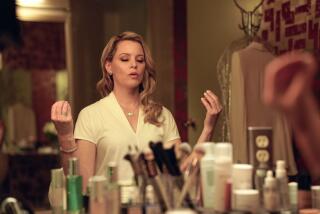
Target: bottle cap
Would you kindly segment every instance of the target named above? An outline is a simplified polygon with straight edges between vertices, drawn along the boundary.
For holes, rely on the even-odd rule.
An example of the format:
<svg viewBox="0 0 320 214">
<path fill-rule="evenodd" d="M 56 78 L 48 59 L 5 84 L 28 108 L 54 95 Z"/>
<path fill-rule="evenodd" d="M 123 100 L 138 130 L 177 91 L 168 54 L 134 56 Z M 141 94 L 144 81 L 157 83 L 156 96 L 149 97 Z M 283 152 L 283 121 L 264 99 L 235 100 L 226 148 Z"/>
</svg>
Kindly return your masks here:
<svg viewBox="0 0 320 214">
<path fill-rule="evenodd" d="M 279 169 L 284 169 L 285 170 L 286 169 L 286 165 L 284 160 L 277 160 L 276 163 L 276 168 Z"/>
<path fill-rule="evenodd" d="M 277 178 L 285 177 L 287 176 L 286 169 L 286 165 L 284 160 L 277 160 L 276 164 L 276 168 L 275 173 Z"/>
<path fill-rule="evenodd" d="M 79 163 L 78 158 L 74 157 L 73 158 L 69 158 L 68 163 L 68 175 L 79 175 Z"/>
<path fill-rule="evenodd" d="M 267 175 L 265 179 L 265 185 L 268 186 L 274 186 L 278 184 L 276 184 L 276 180 L 273 176 L 273 174 L 272 170 L 268 170 L 267 173 Z"/>
<path fill-rule="evenodd" d="M 51 186 L 54 188 L 60 188 L 64 187 L 64 176 L 63 169 L 61 168 L 57 168 L 59 169 L 52 169 L 51 172 Z"/>
</svg>

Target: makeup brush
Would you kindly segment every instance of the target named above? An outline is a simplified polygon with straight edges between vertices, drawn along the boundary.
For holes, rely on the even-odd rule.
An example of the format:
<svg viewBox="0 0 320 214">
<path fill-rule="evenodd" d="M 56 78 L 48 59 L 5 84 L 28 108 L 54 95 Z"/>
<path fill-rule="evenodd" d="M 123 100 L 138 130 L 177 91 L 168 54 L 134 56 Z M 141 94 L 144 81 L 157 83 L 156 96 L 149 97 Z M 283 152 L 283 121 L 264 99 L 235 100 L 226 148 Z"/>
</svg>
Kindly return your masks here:
<svg viewBox="0 0 320 214">
<path fill-rule="evenodd" d="M 158 171 L 155 163 L 154 156 L 154 155 L 150 149 L 146 149 L 144 152 L 144 156 L 145 166 L 147 172 L 151 183 L 154 188 L 156 194 L 158 198 L 160 206 L 162 210 L 162 212 L 165 212 L 167 210 L 172 209 L 172 207 L 169 202 L 168 197 L 165 191 L 163 184 L 162 184 L 160 176 L 158 175 Z"/>
</svg>

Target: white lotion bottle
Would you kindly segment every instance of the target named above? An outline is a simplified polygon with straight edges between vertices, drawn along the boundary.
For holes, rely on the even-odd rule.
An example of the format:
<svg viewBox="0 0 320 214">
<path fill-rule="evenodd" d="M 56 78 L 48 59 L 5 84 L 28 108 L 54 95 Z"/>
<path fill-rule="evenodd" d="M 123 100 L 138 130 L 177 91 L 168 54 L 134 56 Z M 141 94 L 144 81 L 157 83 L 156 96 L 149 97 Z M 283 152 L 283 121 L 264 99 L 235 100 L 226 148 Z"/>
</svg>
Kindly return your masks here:
<svg viewBox="0 0 320 214">
<path fill-rule="evenodd" d="M 267 173 L 265 180 L 264 189 L 263 187 L 264 208 L 269 212 L 276 212 L 280 210 L 280 196 L 277 182 L 276 178 L 273 177 L 273 172 L 270 170 L 268 170 Z"/>
<path fill-rule="evenodd" d="M 280 194 L 280 204 L 281 210 L 290 210 L 290 201 L 289 194 L 288 183 L 287 172 L 285 166 L 285 161 L 281 160 L 278 160 L 276 163 L 276 168 L 275 172 L 276 178 L 278 182 L 278 186 Z"/>
<path fill-rule="evenodd" d="M 214 152 L 215 144 L 212 142 L 206 142 L 201 144 L 201 146 L 205 154 L 201 159 L 200 164 L 201 181 L 203 204 L 204 208 L 213 208 L 214 200 Z"/>
<path fill-rule="evenodd" d="M 232 144 L 224 142 L 220 143 L 216 143 L 214 153 L 215 156 L 214 167 L 214 210 L 215 210 L 219 212 L 226 212 L 227 210 L 226 204 L 230 204 L 231 203 L 226 200 L 230 200 L 230 196 L 229 198 L 227 193 L 226 195 L 227 185 L 227 181 L 231 179 L 232 167 Z"/>
</svg>

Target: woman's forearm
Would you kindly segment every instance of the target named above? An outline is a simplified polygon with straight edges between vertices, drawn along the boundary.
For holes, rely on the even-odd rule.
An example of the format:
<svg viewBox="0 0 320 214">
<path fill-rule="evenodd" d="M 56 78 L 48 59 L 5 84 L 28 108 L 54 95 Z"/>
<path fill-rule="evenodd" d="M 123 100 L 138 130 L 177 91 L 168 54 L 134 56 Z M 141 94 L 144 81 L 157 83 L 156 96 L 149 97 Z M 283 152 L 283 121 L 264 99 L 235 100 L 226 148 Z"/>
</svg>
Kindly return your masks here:
<svg viewBox="0 0 320 214">
<path fill-rule="evenodd" d="M 320 119 L 319 108 L 316 100 L 311 92 L 304 95 L 306 96 L 301 97 L 296 107 L 292 109 L 292 111 L 287 113 L 287 117 L 292 125 L 293 130 L 294 128 L 295 135 L 307 140 L 309 142 L 310 142 L 318 154 L 320 154 Z"/>
<path fill-rule="evenodd" d="M 301 97 L 297 105 L 289 112 L 287 112 L 287 117 L 291 124 L 293 129 L 296 140 L 297 146 L 302 154 L 304 160 L 314 179 L 319 179 L 320 177 L 320 123 L 320 119 L 319 108 L 316 100 L 314 96 L 310 91 L 304 95 L 306 96 Z"/>
<path fill-rule="evenodd" d="M 209 130 L 204 128 L 201 133 L 197 141 L 197 143 L 199 143 L 206 142 L 211 140 L 213 134 L 213 130 Z"/>
<path fill-rule="evenodd" d="M 93 143 L 85 141 L 77 142 L 73 139 L 73 140 L 68 139 L 68 141 L 60 141 L 61 148 L 59 149 L 63 150 L 60 152 L 61 160 L 61 164 L 63 168 L 65 175 L 68 175 L 69 161 L 70 158 L 78 158 L 79 164 L 79 173 L 82 177 L 83 182 L 82 189 L 83 193 L 87 193 L 87 187 L 88 179 L 92 176 L 94 175 L 95 161 L 95 157 L 96 147 Z M 64 148 L 70 148 L 71 152 L 64 150 Z"/>
</svg>

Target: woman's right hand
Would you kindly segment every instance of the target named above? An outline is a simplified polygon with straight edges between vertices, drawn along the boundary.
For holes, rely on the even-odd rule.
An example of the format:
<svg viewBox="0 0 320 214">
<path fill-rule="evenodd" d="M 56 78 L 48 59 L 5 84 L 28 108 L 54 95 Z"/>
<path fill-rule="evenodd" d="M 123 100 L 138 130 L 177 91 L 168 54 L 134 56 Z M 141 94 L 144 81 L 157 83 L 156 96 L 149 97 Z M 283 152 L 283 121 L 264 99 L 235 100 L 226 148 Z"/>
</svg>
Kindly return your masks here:
<svg viewBox="0 0 320 214">
<path fill-rule="evenodd" d="M 70 104 L 66 101 L 57 101 L 52 105 L 51 112 L 51 119 L 53 122 L 57 131 L 58 137 L 61 138 L 67 138 L 72 137 L 73 139 L 73 127 L 74 129 L 73 121 Z"/>
<path fill-rule="evenodd" d="M 265 85 L 263 97 L 266 104 L 277 108 L 286 112 L 289 112 L 295 109 L 296 107 L 301 105 L 301 100 L 299 100 L 307 95 L 305 94 L 311 93 L 311 87 L 313 78 L 316 72 L 317 67 L 316 62 L 314 56 L 306 52 L 298 51 L 294 51 L 282 55 L 276 58 L 266 67 L 265 76 Z"/>
</svg>

